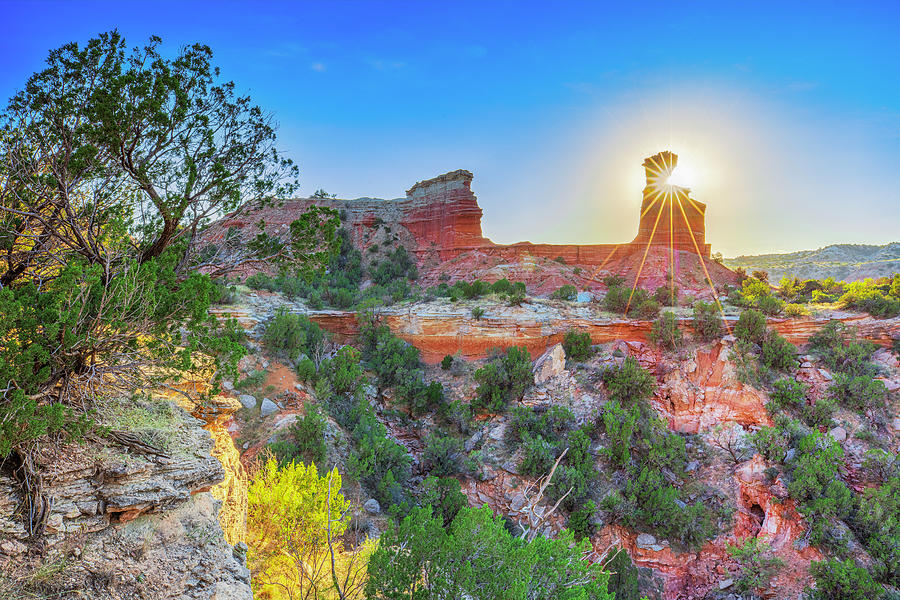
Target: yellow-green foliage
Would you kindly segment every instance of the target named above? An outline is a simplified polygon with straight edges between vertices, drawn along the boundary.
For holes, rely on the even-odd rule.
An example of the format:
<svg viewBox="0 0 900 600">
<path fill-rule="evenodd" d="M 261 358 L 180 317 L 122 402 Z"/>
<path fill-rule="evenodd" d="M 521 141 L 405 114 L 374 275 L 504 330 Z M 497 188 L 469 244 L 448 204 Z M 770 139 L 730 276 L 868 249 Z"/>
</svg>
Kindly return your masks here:
<svg viewBox="0 0 900 600">
<path fill-rule="evenodd" d="M 336 469 L 320 475 L 314 464 L 289 463 L 279 468 L 277 461 L 271 458 L 253 476 L 248 491 L 248 520 L 249 542 L 248 560 L 253 576 L 254 597 L 259 598 L 294 598 L 299 597 L 338 598 L 335 582 L 359 581 L 366 568 L 367 558 L 372 549 L 367 544 L 360 553 L 346 551 L 340 538 L 347 530 L 350 519 L 348 511 L 349 503 L 340 492 L 342 480 Z M 329 547 L 330 538 L 335 554 L 335 569 L 333 574 Z"/>
</svg>

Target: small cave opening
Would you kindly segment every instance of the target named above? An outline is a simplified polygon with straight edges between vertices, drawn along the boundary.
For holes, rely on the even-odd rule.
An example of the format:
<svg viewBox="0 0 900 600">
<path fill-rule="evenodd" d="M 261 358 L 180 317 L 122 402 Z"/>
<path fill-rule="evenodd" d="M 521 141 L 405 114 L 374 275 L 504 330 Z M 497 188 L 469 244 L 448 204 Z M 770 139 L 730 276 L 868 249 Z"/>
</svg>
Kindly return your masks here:
<svg viewBox="0 0 900 600">
<path fill-rule="evenodd" d="M 765 519 L 765 512 L 759 504 L 754 503 L 749 508 L 749 513 L 751 517 L 752 536 L 756 536 L 759 532 Z"/>
</svg>

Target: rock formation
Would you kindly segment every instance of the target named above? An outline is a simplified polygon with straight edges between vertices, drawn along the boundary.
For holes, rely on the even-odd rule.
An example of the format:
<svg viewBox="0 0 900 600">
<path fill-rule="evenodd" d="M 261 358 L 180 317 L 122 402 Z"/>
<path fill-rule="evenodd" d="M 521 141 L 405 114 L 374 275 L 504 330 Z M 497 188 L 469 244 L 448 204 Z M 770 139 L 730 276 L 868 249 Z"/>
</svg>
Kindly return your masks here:
<svg viewBox="0 0 900 600">
<path fill-rule="evenodd" d="M 665 179 L 677 163 L 677 156 L 669 151 L 646 158 L 647 179 L 638 234 L 632 242 L 613 244 L 547 244 L 524 242 L 507 245 L 496 244 L 483 236 L 481 225 L 482 211 L 471 188 L 473 174 L 465 170 L 457 170 L 414 184 L 406 193 L 406 197 L 392 200 L 372 199 L 303 198 L 287 200 L 278 206 L 227 217 L 211 226 L 204 234 L 204 243 L 220 243 L 231 229 L 247 240 L 258 232 L 257 223 L 264 220 L 268 234 L 286 234 L 292 221 L 312 204 L 339 209 L 343 226 L 350 231 L 354 243 L 365 254 L 373 246 L 401 244 L 416 257 L 426 283 L 457 273 L 469 280 L 477 270 L 489 270 L 502 264 L 513 267 L 539 263 L 536 276 L 519 275 L 520 280 L 541 284 L 554 261 L 585 267 L 584 287 L 598 286 L 598 274 L 619 273 L 648 287 L 663 279 L 674 266 L 680 286 L 691 290 L 691 283 L 706 285 L 706 270 L 715 283 L 735 283 L 735 276 L 731 271 L 709 260 L 710 248 L 705 241 L 705 206 L 690 197 L 688 189 L 667 184 Z M 492 273 L 479 273 L 489 281 Z M 494 280 L 508 275 L 496 272 Z"/>
<path fill-rule="evenodd" d="M 219 449 L 205 428 L 206 423 L 172 406 L 164 429 L 153 430 L 166 448 L 164 455 L 144 454 L 97 442 L 73 444 L 42 458 L 46 494 L 53 499 L 41 547 L 28 537 L 16 508 L 20 503 L 20 486 L 6 471 L 0 475 L 0 571 L 14 579 L 47 564 L 65 564 L 65 568 L 49 582 L 55 597 L 97 597 L 116 599 L 188 599 L 251 600 L 250 575 L 238 546 L 230 545 L 219 521 L 222 497 L 227 504 L 235 489 L 213 490 L 227 476 L 222 464 L 214 455 L 224 456 L 235 449 L 229 440 Z M 244 534 L 232 531 L 231 537 L 241 539 Z"/>
</svg>

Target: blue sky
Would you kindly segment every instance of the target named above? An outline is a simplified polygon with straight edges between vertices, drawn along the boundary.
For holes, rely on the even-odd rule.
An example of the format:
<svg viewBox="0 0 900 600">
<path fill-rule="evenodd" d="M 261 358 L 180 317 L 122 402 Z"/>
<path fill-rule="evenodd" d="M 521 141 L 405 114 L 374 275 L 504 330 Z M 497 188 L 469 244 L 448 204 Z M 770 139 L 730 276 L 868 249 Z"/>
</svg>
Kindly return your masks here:
<svg viewBox="0 0 900 600">
<path fill-rule="evenodd" d="M 462 167 L 475 172 L 473 188 L 484 211 L 484 234 L 499 242 L 613 242 L 631 240 L 637 227 L 643 157 L 668 147 L 678 153 L 695 197 L 707 204 L 707 240 L 726 256 L 813 248 L 832 243 L 885 243 L 900 238 L 900 3 L 832 2 L 408 2 L 0 2 L 4 34 L 0 39 L 0 97 L 9 98 L 42 63 L 48 50 L 73 40 L 83 42 L 102 31 L 118 27 L 132 46 L 144 43 L 150 34 L 161 35 L 167 52 L 197 41 L 211 45 L 224 75 L 277 117 L 282 148 L 298 162 L 305 194 L 321 187 L 342 197 L 399 197 L 416 181 Z"/>
</svg>

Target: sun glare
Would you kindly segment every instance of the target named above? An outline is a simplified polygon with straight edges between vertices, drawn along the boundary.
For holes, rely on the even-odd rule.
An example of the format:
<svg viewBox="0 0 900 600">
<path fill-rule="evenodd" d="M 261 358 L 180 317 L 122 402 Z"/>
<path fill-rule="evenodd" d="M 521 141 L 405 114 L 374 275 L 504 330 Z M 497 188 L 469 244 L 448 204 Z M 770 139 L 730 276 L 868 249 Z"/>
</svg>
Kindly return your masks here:
<svg viewBox="0 0 900 600">
<path fill-rule="evenodd" d="M 690 169 L 680 164 L 679 166 L 675 167 L 671 175 L 666 180 L 665 184 L 685 187 L 690 187 L 693 181 L 693 177 L 691 176 Z"/>
</svg>

